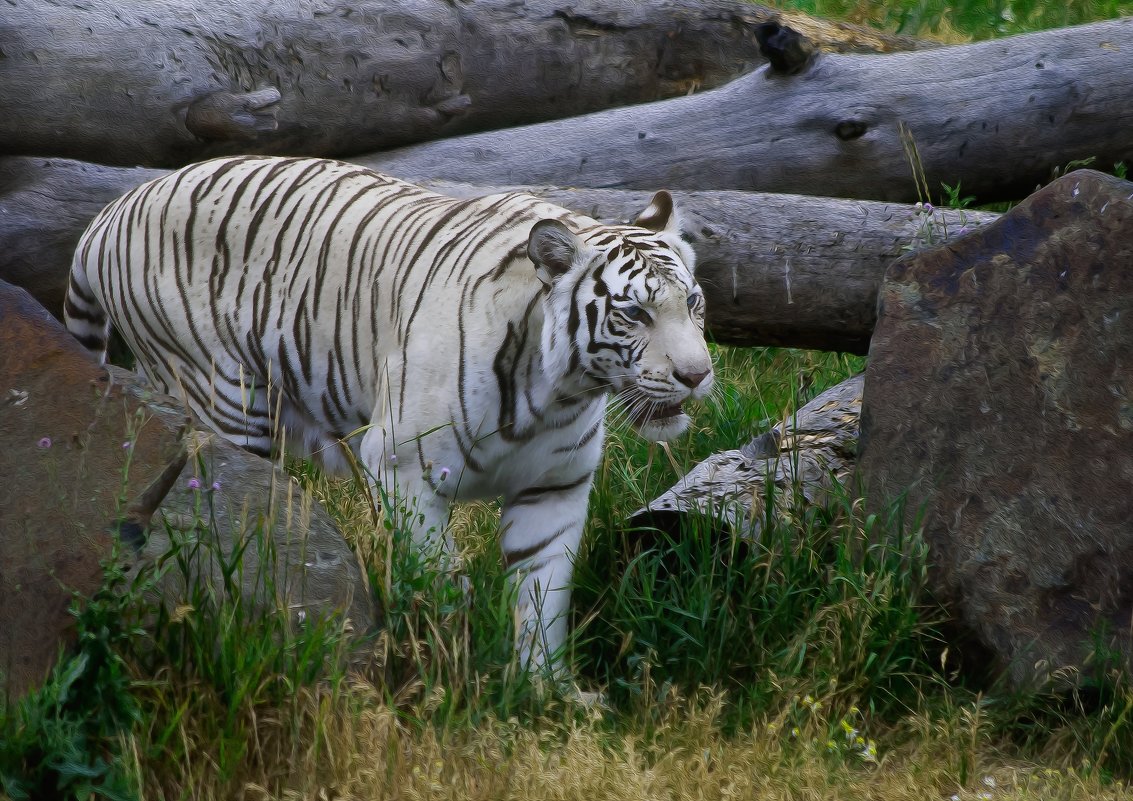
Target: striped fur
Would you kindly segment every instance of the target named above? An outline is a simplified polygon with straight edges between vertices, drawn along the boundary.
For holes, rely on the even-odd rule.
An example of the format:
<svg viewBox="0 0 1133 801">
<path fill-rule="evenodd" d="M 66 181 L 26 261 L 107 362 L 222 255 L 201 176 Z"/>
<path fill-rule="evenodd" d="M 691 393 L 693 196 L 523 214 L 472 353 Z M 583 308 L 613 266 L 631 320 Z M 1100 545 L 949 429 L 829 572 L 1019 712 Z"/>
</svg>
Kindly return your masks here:
<svg viewBox="0 0 1133 801">
<path fill-rule="evenodd" d="M 712 369 L 703 337 L 703 302 L 693 276 L 693 256 L 678 231 L 669 194 L 659 193 L 634 226 L 608 226 L 520 193 L 457 201 L 353 165 L 326 160 L 254 156 L 221 159 L 190 166 L 139 187 L 104 209 L 84 233 L 76 252 L 66 304 L 67 326 L 87 348 L 104 355 L 110 324 L 123 335 L 148 379 L 185 402 L 206 424 L 240 446 L 267 456 L 280 438 L 337 472 L 347 465 L 342 448 L 351 447 L 371 476 L 425 517 L 416 535 L 420 545 L 443 544 L 450 501 L 503 496 L 501 550 L 520 578 L 519 650 L 541 664 L 563 643 L 571 561 L 582 534 L 592 476 L 601 456 L 605 406 L 611 391 L 623 395 L 629 419 L 648 437 L 669 439 L 688 424 L 678 404 L 708 391 Z"/>
</svg>

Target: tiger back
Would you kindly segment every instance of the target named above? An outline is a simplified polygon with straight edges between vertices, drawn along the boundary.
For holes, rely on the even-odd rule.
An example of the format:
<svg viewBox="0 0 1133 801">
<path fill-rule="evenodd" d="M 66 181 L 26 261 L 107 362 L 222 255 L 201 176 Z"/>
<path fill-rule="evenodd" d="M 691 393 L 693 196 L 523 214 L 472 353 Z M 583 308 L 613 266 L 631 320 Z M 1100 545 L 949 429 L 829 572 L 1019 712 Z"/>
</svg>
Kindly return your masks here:
<svg viewBox="0 0 1133 801">
<path fill-rule="evenodd" d="M 581 538 L 592 476 L 600 460 L 607 398 L 617 392 L 632 423 L 649 438 L 671 438 L 688 426 L 680 404 L 707 392 L 713 376 L 703 333 L 703 299 L 693 275 L 693 253 L 680 237 L 671 197 L 659 192 L 633 226 L 608 226 L 525 194 L 512 193 L 469 199 L 453 199 L 360 167 L 331 160 L 250 156 L 204 161 L 143 185 L 111 204 L 91 223 L 77 247 L 65 308 L 67 326 L 85 346 L 104 357 L 109 326 L 117 328 L 152 383 L 184 401 L 204 423 L 238 445 L 265 456 L 279 443 L 314 457 L 331 471 L 343 472 L 349 447 L 371 478 L 423 519 L 414 534 L 421 547 L 445 546 L 449 504 L 455 500 L 502 497 L 501 548 L 521 585 L 518 645 L 523 658 L 546 663 L 563 642 L 571 560 Z"/>
</svg>

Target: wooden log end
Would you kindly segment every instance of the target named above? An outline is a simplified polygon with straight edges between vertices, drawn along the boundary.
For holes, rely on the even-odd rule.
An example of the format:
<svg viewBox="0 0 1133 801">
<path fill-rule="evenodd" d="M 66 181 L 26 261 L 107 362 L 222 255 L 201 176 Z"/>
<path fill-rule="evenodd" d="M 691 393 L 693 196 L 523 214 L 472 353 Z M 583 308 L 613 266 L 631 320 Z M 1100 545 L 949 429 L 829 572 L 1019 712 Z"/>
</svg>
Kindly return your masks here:
<svg viewBox="0 0 1133 801">
<path fill-rule="evenodd" d="M 282 97 L 279 90 L 272 87 L 251 92 L 241 93 L 218 91 L 197 99 L 190 104 L 186 112 L 185 127 L 197 138 L 206 141 L 253 141 L 263 133 L 275 131 L 278 126 L 276 106 Z"/>
</svg>

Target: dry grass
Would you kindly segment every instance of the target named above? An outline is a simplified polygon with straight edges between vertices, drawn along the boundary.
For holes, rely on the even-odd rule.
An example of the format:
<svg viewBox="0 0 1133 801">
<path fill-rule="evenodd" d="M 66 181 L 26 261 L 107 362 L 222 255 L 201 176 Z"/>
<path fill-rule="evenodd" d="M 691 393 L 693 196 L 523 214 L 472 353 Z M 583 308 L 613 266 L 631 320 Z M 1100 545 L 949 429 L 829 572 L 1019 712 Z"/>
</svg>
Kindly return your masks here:
<svg viewBox="0 0 1133 801">
<path fill-rule="evenodd" d="M 182 721 L 178 737 L 203 740 L 183 766 L 148 763 L 135 753 L 149 798 L 233 799 L 369 799 L 605 801 L 647 801 L 707 799 L 924 801 L 957 797 L 966 801 L 1133 799 L 1124 785 L 1104 782 L 1071 769 L 1056 769 L 1008 757 L 993 745 L 978 720 L 962 713 L 947 723 L 921 716 L 908 717 L 881 737 L 900 743 L 878 752 L 876 761 L 867 761 L 827 734 L 829 722 L 820 715 L 793 732 L 782 715 L 741 732 L 724 735 L 720 718 L 726 701 L 706 691 L 692 701 L 670 694 L 653 725 L 629 723 L 613 728 L 606 715 L 579 710 L 565 722 L 560 716 L 529 722 L 489 719 L 472 726 L 441 730 L 421 721 L 428 716 L 427 705 L 400 711 L 387 704 L 371 684 L 357 683 L 335 695 L 303 689 L 288 714 L 267 714 L 250 721 L 256 734 L 246 763 L 229 778 L 220 781 L 209 756 L 206 732 L 193 732 L 191 720 Z"/>
</svg>

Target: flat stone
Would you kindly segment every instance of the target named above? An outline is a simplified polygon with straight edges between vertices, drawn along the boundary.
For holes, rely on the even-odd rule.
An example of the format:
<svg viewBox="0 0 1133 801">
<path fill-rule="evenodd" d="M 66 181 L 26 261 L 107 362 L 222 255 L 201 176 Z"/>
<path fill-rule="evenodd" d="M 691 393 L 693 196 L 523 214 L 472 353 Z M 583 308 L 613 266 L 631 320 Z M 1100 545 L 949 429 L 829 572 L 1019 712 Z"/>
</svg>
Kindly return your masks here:
<svg viewBox="0 0 1133 801">
<path fill-rule="evenodd" d="M 345 612 L 355 632 L 368 632 L 376 625 L 373 606 L 359 562 L 323 508 L 280 469 L 216 436 L 193 428 L 184 407 L 172 398 L 157 393 L 131 372 L 98 365 L 56 320 L 25 291 L 0 280 L 0 691 L 15 696 L 37 685 L 52 667 L 61 647 L 74 644 L 74 619 L 68 610 L 75 595 L 88 596 L 102 585 L 104 561 L 112 555 L 115 531 L 122 534 L 121 556 L 138 571 L 167 554 L 171 535 L 202 546 L 183 549 L 188 569 L 166 571 L 157 592 L 167 605 L 181 604 L 198 581 L 221 582 L 220 561 L 243 549 L 237 582 L 260 614 L 287 614 L 299 622 L 332 613 Z"/>
</svg>

